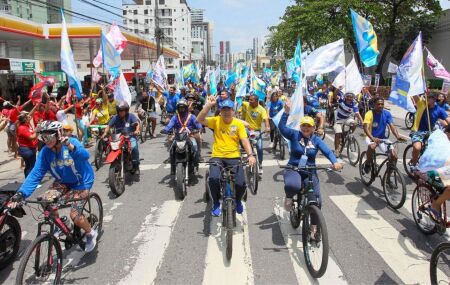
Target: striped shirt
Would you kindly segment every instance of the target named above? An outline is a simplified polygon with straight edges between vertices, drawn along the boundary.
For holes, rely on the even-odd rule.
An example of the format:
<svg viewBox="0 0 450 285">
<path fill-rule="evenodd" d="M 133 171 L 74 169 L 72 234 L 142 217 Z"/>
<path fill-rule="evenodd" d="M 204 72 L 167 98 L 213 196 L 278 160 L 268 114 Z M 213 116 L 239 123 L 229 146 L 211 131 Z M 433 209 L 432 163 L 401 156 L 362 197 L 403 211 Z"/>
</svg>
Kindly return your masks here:
<svg viewBox="0 0 450 285">
<path fill-rule="evenodd" d="M 339 99 L 338 102 L 338 108 L 337 108 L 335 116 L 336 116 L 336 121 L 339 122 L 345 121 L 354 113 L 358 113 L 359 111 L 357 102 L 354 99 L 351 104 L 346 103 L 344 99 Z"/>
</svg>

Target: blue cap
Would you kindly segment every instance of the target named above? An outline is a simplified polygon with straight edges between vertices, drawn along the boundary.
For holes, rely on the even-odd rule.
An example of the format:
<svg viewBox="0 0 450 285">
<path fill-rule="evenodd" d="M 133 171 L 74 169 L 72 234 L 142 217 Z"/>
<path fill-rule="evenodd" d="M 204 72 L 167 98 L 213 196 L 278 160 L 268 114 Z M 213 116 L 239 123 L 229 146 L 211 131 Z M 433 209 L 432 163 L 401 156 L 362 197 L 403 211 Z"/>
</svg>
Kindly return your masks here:
<svg viewBox="0 0 450 285">
<path fill-rule="evenodd" d="M 220 109 L 225 108 L 233 108 L 233 110 L 235 105 L 234 102 L 229 99 L 226 99 L 224 100 L 223 101 L 219 103 L 219 107 Z"/>
</svg>

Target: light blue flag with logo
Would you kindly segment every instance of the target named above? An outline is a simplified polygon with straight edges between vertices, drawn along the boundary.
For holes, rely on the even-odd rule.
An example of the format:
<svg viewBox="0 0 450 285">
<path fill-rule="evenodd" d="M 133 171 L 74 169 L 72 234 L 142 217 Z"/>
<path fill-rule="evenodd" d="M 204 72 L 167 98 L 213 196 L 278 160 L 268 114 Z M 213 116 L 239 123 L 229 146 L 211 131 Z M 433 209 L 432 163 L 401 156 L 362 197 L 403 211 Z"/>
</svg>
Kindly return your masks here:
<svg viewBox="0 0 450 285">
<path fill-rule="evenodd" d="M 377 58 L 379 54 L 377 43 L 377 36 L 374 30 L 372 25 L 369 21 L 357 14 L 354 10 L 350 9 L 352 22 L 354 33 L 359 55 L 361 60 L 366 67 L 370 67 L 377 64 Z"/>
<path fill-rule="evenodd" d="M 197 72 L 195 65 L 192 63 L 189 64 L 182 67 L 182 76 L 184 84 L 187 80 L 190 80 L 194 82 L 196 80 Z"/>
<path fill-rule="evenodd" d="M 76 91 L 77 98 L 80 99 L 82 98 L 82 90 L 81 83 L 78 77 L 76 65 L 73 57 L 73 53 L 71 48 L 69 39 L 67 31 L 67 28 L 63 11 L 61 9 L 62 18 L 61 41 L 61 49 L 60 53 L 61 61 L 61 68 L 66 74 L 68 78 L 69 84 L 70 87 L 75 89 Z"/>
<path fill-rule="evenodd" d="M 228 76 L 226 80 L 225 81 L 225 85 L 228 89 L 233 83 L 234 85 L 237 79 L 237 75 L 236 72 L 232 71 L 229 71 L 228 74 Z"/>
<path fill-rule="evenodd" d="M 110 81 L 112 81 L 120 76 L 120 72 L 121 60 L 120 55 L 113 45 L 106 37 L 102 31 L 101 36 L 101 45 L 103 58 L 103 64 L 105 68 L 110 73 L 111 77 Z"/>
<path fill-rule="evenodd" d="M 250 92 L 252 92 L 259 97 L 259 101 L 263 101 L 264 102 L 266 98 L 265 90 L 266 88 L 266 84 L 264 81 L 257 77 L 253 70 L 252 66 L 250 69 L 251 75 L 251 81 L 250 88 Z"/>
<path fill-rule="evenodd" d="M 264 71 L 264 77 L 266 81 L 270 81 L 270 80 L 274 73 L 274 71 L 270 68 L 265 67 L 263 73 Z"/>
<path fill-rule="evenodd" d="M 246 95 L 247 82 L 249 70 L 250 69 L 246 66 L 244 66 L 242 70 L 242 72 L 239 78 L 236 88 L 236 98 L 243 97 Z"/>
</svg>

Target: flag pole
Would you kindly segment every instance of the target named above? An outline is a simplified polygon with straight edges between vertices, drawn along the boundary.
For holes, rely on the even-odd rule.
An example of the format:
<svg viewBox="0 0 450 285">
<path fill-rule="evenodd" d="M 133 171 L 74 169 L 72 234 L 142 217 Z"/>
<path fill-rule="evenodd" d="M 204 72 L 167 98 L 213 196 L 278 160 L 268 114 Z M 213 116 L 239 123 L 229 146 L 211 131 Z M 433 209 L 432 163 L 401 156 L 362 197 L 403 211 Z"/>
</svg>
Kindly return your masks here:
<svg viewBox="0 0 450 285">
<path fill-rule="evenodd" d="M 426 81 L 424 69 L 425 63 L 423 63 L 422 66 L 422 76 L 425 83 L 425 96 L 427 115 L 428 123 L 428 127 L 430 134 L 432 130 L 431 131 L 430 113 L 428 103 L 428 92 L 429 92 L 427 83 Z M 425 50 L 425 46 L 422 51 L 423 52 L 424 48 Z M 422 37 L 421 40 L 422 42 Z M 424 61 L 424 58 L 423 59 Z"/>
</svg>

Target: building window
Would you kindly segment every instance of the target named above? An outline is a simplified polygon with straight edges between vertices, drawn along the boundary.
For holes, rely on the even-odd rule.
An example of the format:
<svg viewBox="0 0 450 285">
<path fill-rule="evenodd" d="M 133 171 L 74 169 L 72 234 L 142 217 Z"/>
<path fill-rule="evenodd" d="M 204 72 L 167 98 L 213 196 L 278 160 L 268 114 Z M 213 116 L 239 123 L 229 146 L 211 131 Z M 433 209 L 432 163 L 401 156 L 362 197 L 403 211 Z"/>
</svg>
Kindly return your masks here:
<svg viewBox="0 0 450 285">
<path fill-rule="evenodd" d="M 135 10 L 133 11 L 134 15 L 137 15 L 139 13 L 137 12 L 139 11 Z"/>
<path fill-rule="evenodd" d="M 134 29 L 134 33 L 137 34 L 139 33 L 138 29 Z"/>
<path fill-rule="evenodd" d="M 127 15 L 127 11 L 125 10 L 123 10 L 123 15 Z"/>
<path fill-rule="evenodd" d="M 145 19 L 145 24 L 148 24 L 149 23 L 149 19 Z"/>
<path fill-rule="evenodd" d="M 144 15 L 148 15 L 148 9 L 145 9 L 144 11 Z"/>
<path fill-rule="evenodd" d="M 134 22 L 134 24 L 138 24 L 138 19 L 135 19 Z"/>
<path fill-rule="evenodd" d="M 145 34 L 149 34 L 149 29 L 147 27 L 145 30 Z"/>
<path fill-rule="evenodd" d="M 123 21 L 124 26 L 125 25 L 127 24 L 127 20 L 125 18 Z"/>
<path fill-rule="evenodd" d="M 81 69 L 81 64 L 77 64 L 77 69 Z"/>
<path fill-rule="evenodd" d="M 147 0 L 149 1 L 146 1 L 146 5 L 151 5 L 151 0 Z"/>
<path fill-rule="evenodd" d="M 159 4 L 161 5 L 165 5 L 165 0 L 159 0 Z"/>
</svg>

